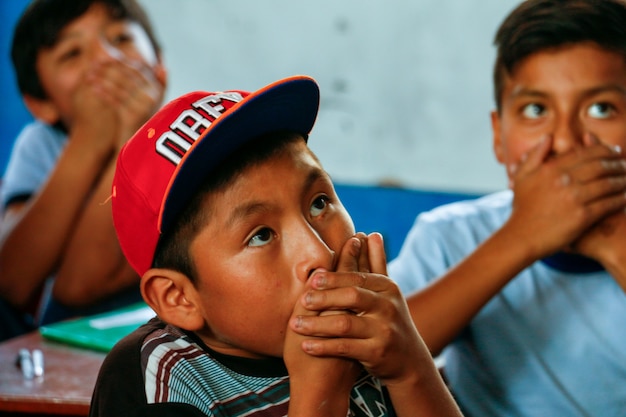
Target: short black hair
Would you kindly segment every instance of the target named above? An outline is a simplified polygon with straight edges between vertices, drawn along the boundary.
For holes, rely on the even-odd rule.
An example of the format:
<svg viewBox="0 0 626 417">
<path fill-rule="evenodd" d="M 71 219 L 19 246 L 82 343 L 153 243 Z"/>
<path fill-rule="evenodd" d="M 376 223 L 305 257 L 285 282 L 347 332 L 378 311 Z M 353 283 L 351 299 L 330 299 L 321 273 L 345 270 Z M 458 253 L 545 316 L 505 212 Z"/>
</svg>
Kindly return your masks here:
<svg viewBox="0 0 626 417">
<path fill-rule="evenodd" d="M 36 67 L 37 57 L 40 49 L 53 47 L 58 40 L 60 32 L 70 23 L 81 16 L 94 4 L 103 4 L 114 19 L 136 21 L 146 32 L 155 51 L 159 53 L 161 49 L 146 13 L 136 0 L 33 0 L 28 6 L 18 21 L 14 30 L 11 51 L 11 56 L 20 92 L 40 99 L 46 99 L 47 95 L 40 81 Z"/>
<path fill-rule="evenodd" d="M 174 270 L 182 273 L 188 277 L 193 283 L 197 283 L 197 272 L 189 251 L 190 244 L 204 226 L 209 221 L 211 213 L 207 211 L 206 204 L 211 195 L 226 188 L 233 182 L 246 170 L 251 167 L 259 164 L 280 153 L 288 144 L 300 140 L 307 141 L 307 135 L 290 131 L 275 131 L 261 136 L 250 141 L 221 162 L 219 166 L 209 174 L 181 213 L 177 217 L 170 229 L 161 236 L 156 248 L 152 266 L 156 268 L 162 268 Z"/>
<path fill-rule="evenodd" d="M 496 108 L 500 112 L 504 81 L 515 69 L 516 65 L 532 54 L 545 50 L 578 43 L 593 42 L 602 48 L 621 54 L 626 60 L 626 3 L 622 0 L 526 0 L 516 7 L 501 24 L 495 36 L 494 43 L 497 49 L 497 55 L 494 67 L 493 77 Z"/>
</svg>

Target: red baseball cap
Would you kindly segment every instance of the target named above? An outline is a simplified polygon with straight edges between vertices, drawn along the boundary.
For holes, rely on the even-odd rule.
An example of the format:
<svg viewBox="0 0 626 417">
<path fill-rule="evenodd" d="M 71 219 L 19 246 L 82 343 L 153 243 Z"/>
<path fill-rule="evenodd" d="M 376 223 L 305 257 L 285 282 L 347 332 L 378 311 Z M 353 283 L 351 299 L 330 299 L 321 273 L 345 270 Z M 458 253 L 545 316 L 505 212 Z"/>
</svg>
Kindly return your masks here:
<svg viewBox="0 0 626 417">
<path fill-rule="evenodd" d="M 194 91 L 170 101 L 143 125 L 123 147 L 118 157 L 112 192 L 113 221 L 122 250 L 134 270 L 142 276 L 151 266 L 160 235 L 168 230 L 204 180 L 218 164 L 244 144 L 266 133 L 279 130 L 290 130 L 308 135 L 313 127 L 319 107 L 319 88 L 314 79 L 306 76 L 293 76 L 273 83 L 255 92 L 248 92 L 237 90 L 218 92 Z"/>
</svg>

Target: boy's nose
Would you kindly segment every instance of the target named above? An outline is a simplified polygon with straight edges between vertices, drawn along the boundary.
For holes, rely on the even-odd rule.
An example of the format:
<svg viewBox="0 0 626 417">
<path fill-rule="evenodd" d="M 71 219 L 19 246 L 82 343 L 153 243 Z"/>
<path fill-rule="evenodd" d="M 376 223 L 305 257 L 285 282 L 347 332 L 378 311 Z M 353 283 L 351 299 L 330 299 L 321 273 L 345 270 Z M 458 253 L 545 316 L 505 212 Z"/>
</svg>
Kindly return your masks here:
<svg viewBox="0 0 626 417">
<path fill-rule="evenodd" d="M 556 154 L 560 154 L 568 152 L 578 147 L 582 147 L 584 143 L 583 140 L 584 130 L 580 122 L 573 118 L 563 118 L 555 123 L 555 126 L 553 130 L 553 152 Z"/>
<path fill-rule="evenodd" d="M 336 254 L 326 243 L 316 230 L 307 223 L 306 227 L 301 228 L 301 231 L 291 238 L 297 242 L 292 245 L 293 250 L 292 255 L 296 260 L 296 276 L 304 283 L 315 270 L 320 268 L 329 269 L 333 267 Z"/>
</svg>

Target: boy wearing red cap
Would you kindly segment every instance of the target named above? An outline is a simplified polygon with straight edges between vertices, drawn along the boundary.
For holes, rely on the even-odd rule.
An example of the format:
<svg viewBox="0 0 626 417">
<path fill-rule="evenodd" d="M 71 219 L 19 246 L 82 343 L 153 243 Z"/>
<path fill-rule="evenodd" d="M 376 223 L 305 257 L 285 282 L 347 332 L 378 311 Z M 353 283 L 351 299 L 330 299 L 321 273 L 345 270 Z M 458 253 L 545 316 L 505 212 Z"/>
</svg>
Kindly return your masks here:
<svg viewBox="0 0 626 417">
<path fill-rule="evenodd" d="M 145 415 L 260 416 L 457 416 L 461 415 L 412 323 L 400 291 L 386 275 L 386 264 L 381 235 L 355 234 L 351 219 L 339 201 L 329 177 L 306 143 L 317 114 L 320 93 L 313 78 L 294 77 L 278 81 L 252 94 L 240 91 L 190 93 L 169 103 L 135 134 L 120 153 L 113 185 L 112 205 L 114 222 L 123 252 L 141 277 L 142 296 L 159 316 L 120 342 L 107 357 L 100 372 L 91 407 L 91 416 Z"/>
</svg>

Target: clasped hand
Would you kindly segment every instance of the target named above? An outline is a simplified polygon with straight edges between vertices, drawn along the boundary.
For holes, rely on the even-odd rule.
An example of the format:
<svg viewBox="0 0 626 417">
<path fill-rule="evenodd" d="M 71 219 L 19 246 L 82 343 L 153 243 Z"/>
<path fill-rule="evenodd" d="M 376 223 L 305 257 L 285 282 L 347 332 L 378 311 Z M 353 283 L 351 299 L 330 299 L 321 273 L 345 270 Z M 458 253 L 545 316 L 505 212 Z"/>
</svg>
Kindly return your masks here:
<svg viewBox="0 0 626 417">
<path fill-rule="evenodd" d="M 386 261 L 382 236 L 376 233 L 369 235 L 359 233 L 347 241 L 340 255 L 336 271 L 316 271 L 311 277 L 289 323 L 290 329 L 301 337 L 301 350 L 314 358 L 343 358 L 353 363 L 357 363 L 386 384 L 391 385 L 416 376 L 416 369 L 408 364 L 424 359 L 430 362 L 431 358 L 419 337 L 411 318 L 405 301 L 396 284 L 387 276 Z M 353 377 L 357 376 L 352 367 Z"/>
</svg>

